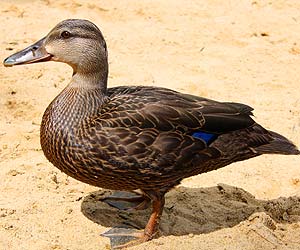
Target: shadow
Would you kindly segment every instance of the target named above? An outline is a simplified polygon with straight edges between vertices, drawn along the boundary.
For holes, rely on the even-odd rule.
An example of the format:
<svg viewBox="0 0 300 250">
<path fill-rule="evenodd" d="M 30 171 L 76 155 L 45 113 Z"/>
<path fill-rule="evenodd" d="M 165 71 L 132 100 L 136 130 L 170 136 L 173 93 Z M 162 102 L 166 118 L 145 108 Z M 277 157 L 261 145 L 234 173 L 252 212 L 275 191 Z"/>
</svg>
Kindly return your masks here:
<svg viewBox="0 0 300 250">
<path fill-rule="evenodd" d="M 224 228 L 232 227 L 249 218 L 249 216 L 256 212 L 266 212 L 274 221 L 282 223 L 290 223 L 300 221 L 300 197 L 279 198 L 274 200 L 258 200 L 252 195 L 243 189 L 223 184 L 219 184 L 218 186 L 206 188 L 193 188 L 179 187 L 172 190 L 166 195 L 166 202 L 161 220 L 160 227 L 161 234 L 166 235 L 180 235 L 208 233 L 214 231 Z M 84 198 L 81 207 L 82 213 L 89 219 L 105 227 L 114 227 L 123 224 L 128 224 L 140 228 L 144 228 L 150 215 L 151 208 L 141 211 L 132 211 L 134 212 L 120 211 L 111 207 L 105 203 L 100 201 L 100 199 L 112 193 L 111 191 L 102 191 L 94 192 Z"/>
</svg>

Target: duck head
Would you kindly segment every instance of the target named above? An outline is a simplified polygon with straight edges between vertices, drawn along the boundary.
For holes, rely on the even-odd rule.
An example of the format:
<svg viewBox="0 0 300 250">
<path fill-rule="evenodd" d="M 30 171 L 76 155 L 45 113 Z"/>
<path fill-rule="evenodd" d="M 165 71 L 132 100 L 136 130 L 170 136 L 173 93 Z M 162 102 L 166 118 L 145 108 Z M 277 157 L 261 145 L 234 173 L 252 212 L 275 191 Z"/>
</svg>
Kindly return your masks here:
<svg viewBox="0 0 300 250">
<path fill-rule="evenodd" d="M 56 25 L 48 34 L 48 35 L 32 45 L 10 56 L 4 60 L 3 64 L 8 67 L 10 66 L 49 61 L 55 61 L 67 63 L 69 65 L 73 68 L 73 76 L 78 75 L 85 77 L 93 76 L 96 79 L 106 83 L 108 71 L 107 52 L 107 47 L 103 35 L 96 25 L 89 21 L 78 19 L 67 19 Z"/>
</svg>

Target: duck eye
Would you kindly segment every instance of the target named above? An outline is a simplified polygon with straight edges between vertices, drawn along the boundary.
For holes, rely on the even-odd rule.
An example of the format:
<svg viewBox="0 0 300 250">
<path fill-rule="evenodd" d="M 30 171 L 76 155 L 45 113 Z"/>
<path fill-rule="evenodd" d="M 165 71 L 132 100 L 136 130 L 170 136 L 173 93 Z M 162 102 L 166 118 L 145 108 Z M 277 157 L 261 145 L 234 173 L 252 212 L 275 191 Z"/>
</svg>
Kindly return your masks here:
<svg viewBox="0 0 300 250">
<path fill-rule="evenodd" d="M 65 39 L 70 38 L 71 35 L 70 32 L 66 31 L 64 31 L 61 33 L 61 37 Z"/>
</svg>

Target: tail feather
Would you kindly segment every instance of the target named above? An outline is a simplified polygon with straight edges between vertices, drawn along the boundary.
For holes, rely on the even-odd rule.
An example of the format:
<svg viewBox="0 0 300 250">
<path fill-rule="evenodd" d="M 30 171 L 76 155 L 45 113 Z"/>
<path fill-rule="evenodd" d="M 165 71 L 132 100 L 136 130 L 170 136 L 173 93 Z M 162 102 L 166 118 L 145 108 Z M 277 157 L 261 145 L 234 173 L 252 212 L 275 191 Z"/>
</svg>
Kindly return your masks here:
<svg viewBox="0 0 300 250">
<path fill-rule="evenodd" d="M 283 136 L 277 133 L 272 131 L 268 131 L 271 135 L 273 138 L 273 140 L 268 144 L 263 145 L 255 148 L 255 151 L 260 154 L 275 154 L 294 155 L 299 155 L 300 153 L 300 152 L 294 144 L 289 140 Z"/>
</svg>

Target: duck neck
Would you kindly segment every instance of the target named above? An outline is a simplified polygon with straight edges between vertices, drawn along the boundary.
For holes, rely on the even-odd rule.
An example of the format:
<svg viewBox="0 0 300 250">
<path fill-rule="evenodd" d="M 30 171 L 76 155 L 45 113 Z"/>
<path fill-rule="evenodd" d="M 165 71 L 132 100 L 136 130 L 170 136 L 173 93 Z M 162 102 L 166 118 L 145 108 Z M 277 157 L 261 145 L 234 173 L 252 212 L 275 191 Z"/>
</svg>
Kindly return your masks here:
<svg viewBox="0 0 300 250">
<path fill-rule="evenodd" d="M 93 86 L 91 83 L 88 87 L 79 81 L 72 81 L 51 103 L 48 107 L 44 114 L 43 121 L 44 127 L 48 126 L 52 126 L 59 130 L 64 130 L 77 129 L 82 122 L 85 122 L 87 118 L 91 117 L 97 114 L 101 108 L 107 97 L 99 87 L 99 84 Z"/>
<path fill-rule="evenodd" d="M 73 69 L 73 73 L 71 82 L 71 86 L 89 89 L 97 89 L 101 91 L 105 95 L 107 90 L 108 68 L 108 62 L 107 53 L 102 51 L 101 49 L 97 49 L 92 53 L 88 53 L 82 56 L 81 60 L 75 65 L 70 64 Z"/>
<path fill-rule="evenodd" d="M 94 89 L 99 91 L 105 95 L 107 90 L 107 75 L 108 75 L 107 71 L 105 72 L 88 72 L 74 71 L 73 74 L 72 79 L 69 85 L 69 87 L 78 88 L 83 89 L 90 90 Z"/>
<path fill-rule="evenodd" d="M 69 116 L 73 115 L 72 123 L 76 124 L 82 122 L 85 118 L 96 114 L 106 98 L 107 84 L 107 73 L 97 72 L 93 71 L 89 72 L 85 70 L 84 72 L 80 71 L 74 71 L 71 81 L 67 87 L 61 92 L 53 102 L 52 105 L 62 116 Z"/>
<path fill-rule="evenodd" d="M 107 84 L 107 76 L 98 72 L 97 73 L 93 72 L 82 72 L 78 71 L 73 73 L 72 79 L 69 85 L 64 89 L 62 93 L 61 98 L 64 102 L 68 102 L 69 107 L 76 113 L 80 113 L 85 116 L 93 115 L 99 108 L 102 104 L 106 98 Z M 72 98 L 69 97 L 72 96 Z"/>
</svg>

